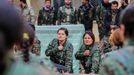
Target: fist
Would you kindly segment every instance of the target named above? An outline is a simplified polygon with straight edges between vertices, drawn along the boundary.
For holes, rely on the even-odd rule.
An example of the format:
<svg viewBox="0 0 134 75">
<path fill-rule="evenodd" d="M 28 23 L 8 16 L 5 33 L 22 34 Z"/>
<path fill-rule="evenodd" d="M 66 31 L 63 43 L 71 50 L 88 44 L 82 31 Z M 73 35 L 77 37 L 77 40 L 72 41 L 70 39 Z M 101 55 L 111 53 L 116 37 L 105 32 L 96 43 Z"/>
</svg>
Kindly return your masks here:
<svg viewBox="0 0 134 75">
<path fill-rule="evenodd" d="M 58 48 L 60 51 L 63 50 L 63 46 L 61 45 L 59 46 L 58 47 Z"/>
<path fill-rule="evenodd" d="M 85 57 L 86 56 L 91 56 L 91 51 L 87 50 L 84 52 Z"/>
<path fill-rule="evenodd" d="M 66 72 L 62 71 L 62 75 L 72 75 L 68 73 L 70 72 Z"/>
<path fill-rule="evenodd" d="M 99 24 L 98 27 L 101 28 L 102 26 L 102 24 Z"/>
</svg>

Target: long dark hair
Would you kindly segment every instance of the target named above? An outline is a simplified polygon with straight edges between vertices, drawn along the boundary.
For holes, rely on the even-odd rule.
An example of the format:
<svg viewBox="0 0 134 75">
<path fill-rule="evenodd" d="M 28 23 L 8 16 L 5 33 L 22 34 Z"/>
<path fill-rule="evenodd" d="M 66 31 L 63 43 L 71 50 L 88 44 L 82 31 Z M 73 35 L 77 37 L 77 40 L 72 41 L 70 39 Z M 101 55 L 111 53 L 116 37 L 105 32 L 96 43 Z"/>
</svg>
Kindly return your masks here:
<svg viewBox="0 0 134 75">
<path fill-rule="evenodd" d="M 3 75 L 7 68 L 7 63 L 9 63 L 5 60 L 7 60 L 7 54 L 11 49 L 12 48 L 14 43 L 20 41 L 21 41 L 21 36 L 22 32 L 23 24 L 21 17 L 21 16 L 12 5 L 8 3 L 4 0 L 0 0 L 0 18 L 1 16 L 0 21 L 0 75 Z"/>
<path fill-rule="evenodd" d="M 58 29 L 57 34 L 60 30 L 64 30 L 64 31 L 67 37 L 69 35 L 68 32 L 67 28 L 62 27 Z"/>
<path fill-rule="evenodd" d="M 92 38 L 93 42 L 91 45 L 93 45 L 95 42 L 95 37 L 93 33 L 94 32 L 88 31 L 86 31 L 83 36 L 83 41 L 86 34 L 87 34 Z"/>
<path fill-rule="evenodd" d="M 25 28 L 23 34 L 23 38 L 21 43 L 21 47 L 23 52 L 23 58 L 24 62 L 29 62 L 30 58 L 29 59 L 29 54 L 30 48 L 33 44 L 35 35 L 34 30 L 34 28 L 30 25 L 25 25 Z"/>
</svg>

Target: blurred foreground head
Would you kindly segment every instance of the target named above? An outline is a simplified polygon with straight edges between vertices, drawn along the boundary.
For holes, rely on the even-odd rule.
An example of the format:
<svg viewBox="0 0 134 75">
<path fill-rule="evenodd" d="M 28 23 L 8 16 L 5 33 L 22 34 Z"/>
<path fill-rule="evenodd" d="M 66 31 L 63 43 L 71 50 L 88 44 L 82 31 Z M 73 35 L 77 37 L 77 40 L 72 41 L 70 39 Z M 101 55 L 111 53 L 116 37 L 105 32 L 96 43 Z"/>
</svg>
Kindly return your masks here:
<svg viewBox="0 0 134 75">
<path fill-rule="evenodd" d="M 134 3 L 132 3 L 128 5 L 123 11 L 120 18 L 120 22 L 121 26 L 120 24 L 121 29 L 125 32 L 124 33 L 125 38 L 130 39 L 134 39 Z"/>
<path fill-rule="evenodd" d="M 23 20 L 21 19 L 21 15 L 19 15 L 14 7 L 10 3 L 5 0 L 0 0 L 0 75 L 4 75 L 3 74 L 7 68 L 7 63 L 6 65 L 7 61 L 6 63 L 7 60 L 4 58 L 6 58 L 8 54 L 7 54 L 12 47 L 15 42 L 19 42 L 21 39 L 22 30 L 23 26 Z"/>
</svg>

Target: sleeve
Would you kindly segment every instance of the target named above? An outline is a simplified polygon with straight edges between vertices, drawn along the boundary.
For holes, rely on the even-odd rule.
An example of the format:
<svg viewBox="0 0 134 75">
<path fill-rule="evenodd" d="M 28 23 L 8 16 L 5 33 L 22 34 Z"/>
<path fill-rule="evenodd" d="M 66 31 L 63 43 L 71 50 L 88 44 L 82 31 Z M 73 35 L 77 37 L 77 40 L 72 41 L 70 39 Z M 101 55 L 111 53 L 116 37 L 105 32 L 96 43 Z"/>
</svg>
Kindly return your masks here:
<svg viewBox="0 0 134 75">
<path fill-rule="evenodd" d="M 83 47 L 81 46 L 80 50 L 76 52 L 75 56 L 77 60 L 78 59 L 80 60 L 83 59 L 85 57 L 84 54 Z"/>
<path fill-rule="evenodd" d="M 92 6 L 90 12 L 91 21 L 92 20 L 94 20 L 94 18 L 96 14 L 95 15 L 95 10 L 94 6 Z"/>
<path fill-rule="evenodd" d="M 55 41 L 56 43 L 55 38 L 48 46 L 45 52 L 46 56 L 54 56 L 57 51 L 58 51 L 58 45 L 57 47 L 55 46 L 54 45 Z"/>
<path fill-rule="evenodd" d="M 98 25 L 101 24 L 100 17 L 100 6 L 98 6 L 96 10 L 96 21 Z"/>
<path fill-rule="evenodd" d="M 66 54 L 65 65 L 69 71 L 70 73 L 72 70 L 73 58 L 73 47 L 71 43 L 66 51 Z"/>
<path fill-rule="evenodd" d="M 100 51 L 97 49 L 96 48 L 93 52 L 92 59 L 92 65 L 91 70 L 93 73 L 97 73 L 99 69 L 100 59 L 101 59 L 100 55 Z"/>
<path fill-rule="evenodd" d="M 110 10 L 107 10 L 104 16 L 104 25 L 108 27 L 110 26 L 111 20 Z"/>
<path fill-rule="evenodd" d="M 30 13 L 31 23 L 34 24 L 35 24 L 35 17 L 36 19 L 34 11 L 31 7 L 30 9 Z"/>
<path fill-rule="evenodd" d="M 41 45 L 40 40 L 37 39 L 39 38 L 35 38 L 35 40 L 33 41 L 35 41 L 33 46 L 32 47 L 32 53 L 35 53 L 36 55 L 40 55 L 41 49 Z"/>
<path fill-rule="evenodd" d="M 74 12 L 75 18 L 75 23 L 76 25 L 78 21 L 77 17 L 78 19 L 78 13 L 76 9 L 77 8 L 73 8 L 75 9 L 75 14 Z"/>
<path fill-rule="evenodd" d="M 80 14 L 80 6 L 78 10 L 78 15 L 77 19 L 80 24 L 81 19 Z"/>
<path fill-rule="evenodd" d="M 38 25 L 42 25 L 42 21 L 43 19 L 42 16 L 43 18 L 42 10 L 40 10 L 38 16 Z"/>
<path fill-rule="evenodd" d="M 109 57 L 103 61 L 100 66 L 99 75 L 127 75 L 128 74 L 126 70 L 125 69 L 125 68 L 121 63 L 114 59 L 110 57 Z"/>
<path fill-rule="evenodd" d="M 112 51 L 112 47 L 110 43 L 106 42 L 105 41 L 103 53 L 106 53 Z"/>
<path fill-rule="evenodd" d="M 58 21 L 58 25 L 62 24 L 61 23 L 62 15 L 62 10 L 61 12 L 62 8 L 61 6 L 58 11 L 58 15 L 57 13 L 58 18 L 57 21 Z"/>
</svg>

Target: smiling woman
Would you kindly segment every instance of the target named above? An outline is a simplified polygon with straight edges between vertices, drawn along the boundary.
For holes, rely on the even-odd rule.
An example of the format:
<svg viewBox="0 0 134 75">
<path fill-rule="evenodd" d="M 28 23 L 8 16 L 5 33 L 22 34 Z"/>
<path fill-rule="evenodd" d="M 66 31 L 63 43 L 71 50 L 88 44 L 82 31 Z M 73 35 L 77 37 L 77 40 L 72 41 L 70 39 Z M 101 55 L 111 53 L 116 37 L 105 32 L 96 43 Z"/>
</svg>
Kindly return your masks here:
<svg viewBox="0 0 134 75">
<path fill-rule="evenodd" d="M 72 68 L 73 64 L 72 66 L 73 60 L 73 47 L 71 43 L 67 40 L 68 32 L 69 31 L 65 28 L 60 28 L 57 32 L 57 38 L 53 39 L 51 43 L 50 42 L 47 48 L 45 54 L 47 55 L 45 56 L 50 56 L 50 60 L 55 64 L 58 64 L 59 66 L 58 65 L 57 69 L 62 68 L 58 71 L 62 72 L 65 71 L 63 72 L 68 72 L 72 73 L 73 72 Z M 62 66 L 66 68 L 64 68 L 60 67 Z M 67 68 L 67 70 L 64 69 Z"/>
<path fill-rule="evenodd" d="M 77 51 L 75 55 L 76 59 L 80 60 L 80 62 L 82 65 L 84 69 L 86 74 L 93 73 L 97 73 L 99 68 L 100 57 L 100 53 L 98 49 L 95 48 L 97 48 L 94 43 L 95 39 L 94 38 L 94 34 L 93 33 L 88 31 L 89 32 L 85 32 L 85 34 L 83 36 L 83 44 L 80 48 L 78 52 Z"/>
</svg>

